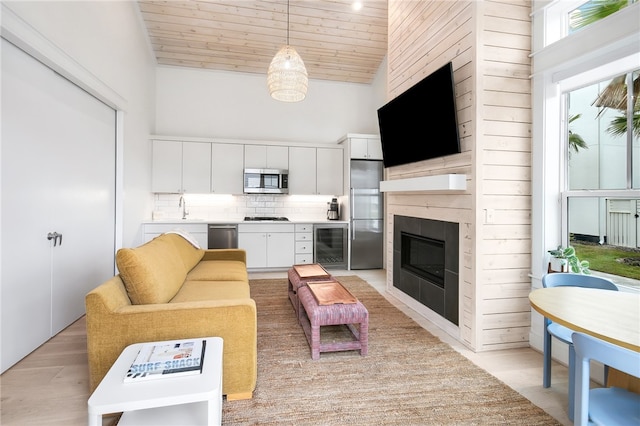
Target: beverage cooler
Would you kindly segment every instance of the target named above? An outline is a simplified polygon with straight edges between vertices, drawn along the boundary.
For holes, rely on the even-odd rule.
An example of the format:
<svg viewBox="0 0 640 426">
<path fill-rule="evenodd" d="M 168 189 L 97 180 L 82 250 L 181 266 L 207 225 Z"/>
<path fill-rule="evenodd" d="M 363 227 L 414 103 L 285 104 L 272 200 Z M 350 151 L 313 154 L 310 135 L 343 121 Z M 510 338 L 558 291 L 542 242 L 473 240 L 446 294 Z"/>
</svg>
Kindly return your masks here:
<svg viewBox="0 0 640 426">
<path fill-rule="evenodd" d="M 314 224 L 314 261 L 319 264 L 328 269 L 347 269 L 348 261 L 348 223 L 328 223 L 324 224 Z"/>
</svg>

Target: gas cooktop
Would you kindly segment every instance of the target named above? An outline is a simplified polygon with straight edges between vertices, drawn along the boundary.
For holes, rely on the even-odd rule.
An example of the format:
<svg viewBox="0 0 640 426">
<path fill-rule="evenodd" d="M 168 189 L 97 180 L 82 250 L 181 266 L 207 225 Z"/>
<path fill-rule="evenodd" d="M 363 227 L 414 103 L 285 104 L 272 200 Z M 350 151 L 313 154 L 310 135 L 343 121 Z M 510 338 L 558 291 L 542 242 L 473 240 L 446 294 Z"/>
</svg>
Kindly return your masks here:
<svg viewBox="0 0 640 426">
<path fill-rule="evenodd" d="M 256 216 L 251 216 L 253 217 L 246 216 L 248 217 L 244 217 L 244 221 L 289 221 L 289 219 L 285 217 L 276 217 Z"/>
</svg>

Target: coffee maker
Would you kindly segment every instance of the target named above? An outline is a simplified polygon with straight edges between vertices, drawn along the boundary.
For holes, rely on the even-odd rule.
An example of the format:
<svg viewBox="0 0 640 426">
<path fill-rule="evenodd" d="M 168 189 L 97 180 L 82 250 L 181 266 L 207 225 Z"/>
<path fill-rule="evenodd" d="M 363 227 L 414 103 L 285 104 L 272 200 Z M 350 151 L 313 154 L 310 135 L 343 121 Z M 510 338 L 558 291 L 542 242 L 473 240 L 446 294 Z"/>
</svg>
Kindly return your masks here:
<svg viewBox="0 0 640 426">
<path fill-rule="evenodd" d="M 327 203 L 328 207 L 327 212 L 327 219 L 330 220 L 339 220 L 339 204 L 337 200 L 337 198 L 332 198 L 331 202 Z"/>
</svg>

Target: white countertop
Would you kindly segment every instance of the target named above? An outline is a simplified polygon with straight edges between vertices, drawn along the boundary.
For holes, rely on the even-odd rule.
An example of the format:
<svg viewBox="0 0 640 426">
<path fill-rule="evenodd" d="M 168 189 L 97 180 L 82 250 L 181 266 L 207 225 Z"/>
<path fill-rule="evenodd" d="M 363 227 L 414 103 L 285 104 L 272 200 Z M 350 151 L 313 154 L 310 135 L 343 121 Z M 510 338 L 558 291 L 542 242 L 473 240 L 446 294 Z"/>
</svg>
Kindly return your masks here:
<svg viewBox="0 0 640 426">
<path fill-rule="evenodd" d="M 175 225 L 184 224 L 225 224 L 248 223 L 278 223 L 289 224 L 294 223 L 330 224 L 334 223 L 339 224 L 348 224 L 350 221 L 332 220 L 299 220 L 291 219 L 288 221 L 246 221 L 242 218 L 238 219 L 228 219 L 224 220 L 218 219 L 211 220 L 205 219 L 182 219 L 176 218 L 172 219 L 168 218 L 167 219 L 155 220 L 148 220 L 141 222 L 144 224 L 171 224 Z"/>
</svg>

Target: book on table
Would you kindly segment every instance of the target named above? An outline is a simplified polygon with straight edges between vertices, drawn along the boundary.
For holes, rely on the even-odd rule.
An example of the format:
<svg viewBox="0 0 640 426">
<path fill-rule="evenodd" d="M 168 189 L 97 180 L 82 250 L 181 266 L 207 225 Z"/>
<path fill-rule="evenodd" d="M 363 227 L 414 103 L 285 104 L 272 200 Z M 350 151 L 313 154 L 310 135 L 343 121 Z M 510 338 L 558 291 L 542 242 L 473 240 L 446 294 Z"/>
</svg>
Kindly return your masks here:
<svg viewBox="0 0 640 426">
<path fill-rule="evenodd" d="M 202 371 L 206 346 L 206 340 L 198 339 L 148 343 L 142 346 L 139 352 L 124 378 L 124 383 L 136 382 L 157 379 L 177 377 L 200 374 Z"/>
</svg>

